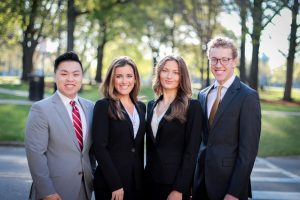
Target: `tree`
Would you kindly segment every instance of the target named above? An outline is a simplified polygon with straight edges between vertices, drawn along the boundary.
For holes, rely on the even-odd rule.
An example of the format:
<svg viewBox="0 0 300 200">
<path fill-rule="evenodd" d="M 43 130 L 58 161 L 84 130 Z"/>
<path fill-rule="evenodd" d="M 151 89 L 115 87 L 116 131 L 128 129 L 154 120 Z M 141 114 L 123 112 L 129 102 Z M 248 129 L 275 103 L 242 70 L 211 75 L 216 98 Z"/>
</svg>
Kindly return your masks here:
<svg viewBox="0 0 300 200">
<path fill-rule="evenodd" d="M 201 0 L 193 1 L 188 0 L 184 1 L 177 1 L 180 3 L 183 17 L 188 24 L 193 27 L 196 34 L 200 42 L 199 46 L 202 53 L 202 65 L 200 69 L 201 74 L 203 74 L 205 68 L 204 63 L 207 47 L 206 49 L 206 45 L 211 39 L 218 26 L 221 26 L 217 22 L 217 15 L 220 11 L 221 7 L 221 2 L 218 0 L 211 0 L 199 1 Z M 202 87 L 206 85 L 207 87 L 210 83 L 210 79 L 209 77 L 210 71 L 209 66 L 207 60 L 206 64 L 206 71 L 207 75 L 206 84 L 202 83 Z"/>
<path fill-rule="evenodd" d="M 79 6 L 77 7 L 74 0 L 68 0 L 67 9 L 67 51 L 73 51 L 74 47 L 74 33 L 76 22 L 76 18 L 80 15 L 85 14 L 89 12 L 88 10 L 82 10 L 78 9 Z M 81 4 L 80 7 L 81 8 L 85 7 Z M 85 3 L 87 3 L 86 1 Z"/>
<path fill-rule="evenodd" d="M 260 40 L 261 34 L 263 30 L 272 20 L 280 11 L 284 6 L 285 4 L 284 0 L 252 0 L 254 1 L 249 4 L 250 6 L 250 10 L 253 22 L 252 32 L 250 34 L 252 41 L 252 59 L 250 70 L 249 84 L 253 89 L 257 90 L 258 86 L 258 77 L 259 69 L 258 71 L 259 56 Z"/>
<path fill-rule="evenodd" d="M 299 4 L 298 0 L 294 0 L 292 6 L 290 5 L 287 7 L 291 9 L 292 13 L 292 19 L 290 35 L 289 42 L 289 49 L 287 59 L 286 81 L 284 92 L 283 100 L 290 101 L 292 101 L 291 93 L 293 82 L 293 71 L 295 55 L 297 46 L 300 44 L 300 41 L 297 42 L 297 40 L 300 36 L 297 36 L 297 30 L 300 25 L 300 24 L 297 23 L 297 16 L 299 13 Z"/>
<path fill-rule="evenodd" d="M 241 23 L 241 37 L 240 56 L 240 64 L 239 68 L 240 72 L 240 77 L 241 81 L 246 82 L 247 82 L 246 70 L 245 53 L 245 49 L 246 39 L 247 29 L 246 24 L 248 12 L 247 11 L 248 5 L 248 1 L 242 0 L 235 0 L 239 8 Z"/>
</svg>

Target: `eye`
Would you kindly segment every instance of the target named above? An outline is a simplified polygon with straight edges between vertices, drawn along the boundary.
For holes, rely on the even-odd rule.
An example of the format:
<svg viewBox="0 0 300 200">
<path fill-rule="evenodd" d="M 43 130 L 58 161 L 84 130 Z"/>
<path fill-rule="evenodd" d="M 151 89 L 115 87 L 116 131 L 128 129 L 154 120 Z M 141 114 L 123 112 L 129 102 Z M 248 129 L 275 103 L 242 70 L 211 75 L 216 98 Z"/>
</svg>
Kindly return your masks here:
<svg viewBox="0 0 300 200">
<path fill-rule="evenodd" d="M 226 61 L 224 62 L 231 60 L 228 58 L 222 58 L 222 61 Z"/>
<path fill-rule="evenodd" d="M 127 77 L 128 78 L 133 78 L 133 75 L 132 74 L 128 74 Z"/>
</svg>

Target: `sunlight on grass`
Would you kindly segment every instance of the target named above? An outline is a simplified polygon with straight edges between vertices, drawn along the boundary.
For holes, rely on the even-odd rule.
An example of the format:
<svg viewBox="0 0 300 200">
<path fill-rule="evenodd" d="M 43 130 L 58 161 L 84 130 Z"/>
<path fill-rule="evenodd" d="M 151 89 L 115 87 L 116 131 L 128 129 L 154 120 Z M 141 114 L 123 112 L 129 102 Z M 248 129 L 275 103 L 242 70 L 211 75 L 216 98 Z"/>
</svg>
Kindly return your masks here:
<svg viewBox="0 0 300 200">
<path fill-rule="evenodd" d="M 27 117 L 30 107 L 31 106 L 17 105 L 0 105 L 0 114 L 1 112 L 0 119 L 1 123 L 0 134 L 0 141 L 23 141 L 24 135 L 24 128 L 26 123 Z"/>
<path fill-rule="evenodd" d="M 300 117 L 298 116 L 275 116 L 263 115 L 262 124 L 262 130 L 260 143 L 259 150 L 259 156 L 270 156 L 299 155 L 300 153 L 300 131 L 299 133 L 300 127 L 300 123 L 299 125 Z"/>
</svg>

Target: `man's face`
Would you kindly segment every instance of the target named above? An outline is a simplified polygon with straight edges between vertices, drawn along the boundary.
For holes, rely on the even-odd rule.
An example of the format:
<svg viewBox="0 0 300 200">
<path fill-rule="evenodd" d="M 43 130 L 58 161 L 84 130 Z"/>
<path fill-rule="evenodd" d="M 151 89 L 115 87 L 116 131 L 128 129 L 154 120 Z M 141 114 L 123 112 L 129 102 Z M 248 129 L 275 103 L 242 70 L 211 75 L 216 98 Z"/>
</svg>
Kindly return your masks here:
<svg viewBox="0 0 300 200">
<path fill-rule="evenodd" d="M 59 64 L 55 74 L 55 80 L 57 87 L 57 88 L 62 94 L 71 99 L 73 99 L 76 95 L 79 90 L 80 90 L 82 83 L 83 76 L 81 67 L 79 63 L 75 61 L 64 61 Z"/>
<path fill-rule="evenodd" d="M 215 78 L 218 82 L 218 83 L 222 85 L 233 75 L 235 66 L 236 66 L 236 58 L 232 58 L 232 50 L 229 48 L 225 48 L 219 47 L 221 48 L 212 48 L 210 51 L 209 56 L 211 72 L 212 72 Z"/>
</svg>

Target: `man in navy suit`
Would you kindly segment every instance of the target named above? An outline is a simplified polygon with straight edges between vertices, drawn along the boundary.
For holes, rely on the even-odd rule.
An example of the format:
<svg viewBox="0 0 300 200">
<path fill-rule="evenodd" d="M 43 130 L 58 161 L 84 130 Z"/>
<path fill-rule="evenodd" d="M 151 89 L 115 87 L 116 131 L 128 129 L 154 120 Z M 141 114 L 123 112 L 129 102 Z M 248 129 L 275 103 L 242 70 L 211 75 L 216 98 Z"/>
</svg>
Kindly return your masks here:
<svg viewBox="0 0 300 200">
<path fill-rule="evenodd" d="M 203 139 L 200 147 L 195 175 L 194 176 L 193 199 L 198 200 L 206 199 L 215 200 L 223 199 L 228 200 L 247 199 L 252 196 L 251 191 L 250 177 L 258 150 L 261 127 L 261 114 L 259 98 L 257 92 L 240 81 L 240 79 L 233 74 L 237 63 L 237 48 L 230 39 L 221 37 L 211 40 L 208 44 L 207 53 L 211 70 L 216 80 L 214 84 L 200 91 L 198 98 L 205 113 L 206 122 L 204 125 Z"/>
</svg>

